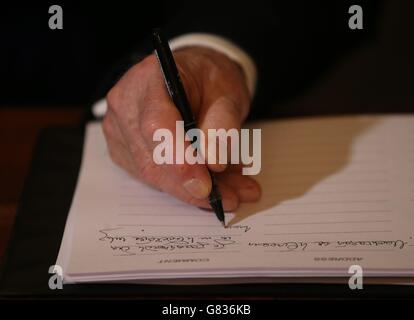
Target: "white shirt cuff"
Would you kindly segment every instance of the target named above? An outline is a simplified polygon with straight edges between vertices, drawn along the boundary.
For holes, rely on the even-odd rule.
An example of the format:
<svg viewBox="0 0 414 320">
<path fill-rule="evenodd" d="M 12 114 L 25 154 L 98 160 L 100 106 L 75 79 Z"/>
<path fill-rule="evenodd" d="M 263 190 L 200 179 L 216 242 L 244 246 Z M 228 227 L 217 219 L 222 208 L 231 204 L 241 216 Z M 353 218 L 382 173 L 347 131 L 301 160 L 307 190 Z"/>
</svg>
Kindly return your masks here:
<svg viewBox="0 0 414 320">
<path fill-rule="evenodd" d="M 195 46 L 201 46 L 210 48 L 224 54 L 240 65 L 244 72 L 247 84 L 251 97 L 253 97 L 255 90 L 257 78 L 257 71 L 255 63 L 249 55 L 234 43 L 222 37 L 210 34 L 202 33 L 190 33 L 175 38 L 169 41 L 170 46 L 173 51 L 184 47 Z M 97 118 L 103 117 L 106 113 L 107 107 L 107 103 L 106 99 L 101 99 L 92 105 L 92 113 Z"/>
<path fill-rule="evenodd" d="M 216 35 L 204 33 L 190 33 L 174 38 L 169 42 L 170 46 L 173 51 L 184 47 L 193 46 L 201 46 L 210 48 L 224 54 L 241 66 L 245 74 L 248 88 L 252 97 L 254 95 L 257 78 L 257 71 L 255 63 L 249 55 L 242 49 L 234 43 L 227 39 Z"/>
</svg>

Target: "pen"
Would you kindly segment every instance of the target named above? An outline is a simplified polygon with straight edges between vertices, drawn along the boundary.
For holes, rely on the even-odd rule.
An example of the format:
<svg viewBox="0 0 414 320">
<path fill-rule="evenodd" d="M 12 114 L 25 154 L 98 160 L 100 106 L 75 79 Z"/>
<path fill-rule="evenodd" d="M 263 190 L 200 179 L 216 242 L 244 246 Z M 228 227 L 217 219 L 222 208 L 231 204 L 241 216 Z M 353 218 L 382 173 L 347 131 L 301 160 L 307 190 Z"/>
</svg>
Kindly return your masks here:
<svg viewBox="0 0 414 320">
<path fill-rule="evenodd" d="M 157 28 L 153 30 L 153 46 L 162 71 L 168 92 L 175 105 L 178 109 L 184 122 L 184 129 L 186 133 L 188 130 L 196 128 L 196 122 L 193 115 L 177 68 L 170 48 L 161 30 Z M 209 197 L 209 203 L 216 215 L 225 228 L 225 220 L 221 197 L 214 175 L 210 170 L 208 170 L 212 181 L 212 188 Z"/>
</svg>

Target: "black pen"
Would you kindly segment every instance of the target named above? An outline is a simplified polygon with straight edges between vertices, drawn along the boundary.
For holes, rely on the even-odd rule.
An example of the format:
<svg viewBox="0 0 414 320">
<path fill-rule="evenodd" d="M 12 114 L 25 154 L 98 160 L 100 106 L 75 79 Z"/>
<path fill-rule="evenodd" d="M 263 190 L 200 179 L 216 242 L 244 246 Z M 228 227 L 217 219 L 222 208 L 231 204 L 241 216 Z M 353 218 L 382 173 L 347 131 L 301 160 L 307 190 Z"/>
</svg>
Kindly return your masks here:
<svg viewBox="0 0 414 320">
<path fill-rule="evenodd" d="M 179 110 L 184 122 L 184 128 L 185 132 L 196 127 L 196 122 L 193 115 L 177 68 L 169 45 L 160 29 L 153 29 L 153 46 L 160 65 L 169 94 L 175 105 Z M 209 202 L 217 217 L 222 223 L 225 228 L 225 220 L 221 197 L 215 178 L 212 172 L 209 170 L 212 183 L 212 188 L 209 197 Z"/>
</svg>

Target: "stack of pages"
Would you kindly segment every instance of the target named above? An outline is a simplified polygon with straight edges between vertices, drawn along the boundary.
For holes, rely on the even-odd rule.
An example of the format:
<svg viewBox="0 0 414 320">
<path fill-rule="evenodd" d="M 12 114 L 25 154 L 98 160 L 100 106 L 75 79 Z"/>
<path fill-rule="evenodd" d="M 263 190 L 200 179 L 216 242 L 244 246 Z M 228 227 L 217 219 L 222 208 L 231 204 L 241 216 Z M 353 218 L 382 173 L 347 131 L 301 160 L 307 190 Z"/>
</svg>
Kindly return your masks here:
<svg viewBox="0 0 414 320">
<path fill-rule="evenodd" d="M 256 178 L 262 184 L 263 196 L 259 203 L 244 204 L 235 212 L 226 214 L 228 229 L 223 227 L 213 213 L 183 203 L 162 192 L 152 189 L 130 177 L 110 161 L 100 123 L 91 123 L 87 126 L 82 164 L 77 186 L 67 222 L 57 262 L 63 268 L 65 283 L 82 282 L 190 283 L 210 283 L 284 280 L 294 278 L 349 277 L 348 268 L 353 265 L 360 265 L 366 277 L 414 277 L 414 116 L 355 116 L 286 120 L 251 123 L 249 128 L 262 128 L 262 171 Z"/>
</svg>

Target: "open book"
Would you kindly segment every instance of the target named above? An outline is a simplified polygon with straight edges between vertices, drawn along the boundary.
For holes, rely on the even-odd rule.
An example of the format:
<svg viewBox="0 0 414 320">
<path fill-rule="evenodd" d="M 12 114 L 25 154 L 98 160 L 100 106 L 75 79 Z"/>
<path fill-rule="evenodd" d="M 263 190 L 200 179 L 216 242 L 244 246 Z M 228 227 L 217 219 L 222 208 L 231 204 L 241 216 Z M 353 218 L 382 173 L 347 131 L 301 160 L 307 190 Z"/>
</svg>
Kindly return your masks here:
<svg viewBox="0 0 414 320">
<path fill-rule="evenodd" d="M 63 268 L 65 282 L 166 282 L 173 280 L 183 284 L 190 279 L 202 279 L 208 283 L 224 281 L 231 282 L 289 277 L 349 277 L 348 270 L 351 265 L 361 265 L 365 276 L 380 276 L 407 277 L 414 276 L 414 116 L 355 116 L 300 119 L 251 123 L 250 128 L 262 128 L 262 171 L 257 177 L 263 189 L 262 199 L 256 204 L 243 204 L 236 212 L 225 215 L 228 226 L 225 230 L 213 213 L 190 206 L 134 180 L 110 161 L 100 123 L 90 123 L 87 127 L 81 171 L 66 226 L 57 263 Z"/>
</svg>

